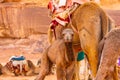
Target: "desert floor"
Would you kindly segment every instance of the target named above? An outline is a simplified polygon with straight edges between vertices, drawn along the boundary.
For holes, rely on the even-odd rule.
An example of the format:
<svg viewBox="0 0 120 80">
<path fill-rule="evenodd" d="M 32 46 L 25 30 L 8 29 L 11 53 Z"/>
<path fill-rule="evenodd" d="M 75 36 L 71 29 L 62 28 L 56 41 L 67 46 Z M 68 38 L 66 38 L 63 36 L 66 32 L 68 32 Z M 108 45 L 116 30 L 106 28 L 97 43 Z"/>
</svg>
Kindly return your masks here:
<svg viewBox="0 0 120 80">
<path fill-rule="evenodd" d="M 23 51 L 18 50 L 20 49 L 11 48 L 13 49 L 8 48 L 10 49 L 0 49 L 0 53 L 1 57 L 0 55 L 0 61 L 3 66 L 7 61 L 8 63 L 9 58 L 14 55 L 18 55 L 17 56 L 21 55 L 22 52 L 22 56 L 23 54 L 26 58 L 27 59 L 31 60 L 36 66 L 37 62 L 37 61 L 40 57 L 41 59 L 41 54 L 36 54 L 38 53 L 35 54 L 23 53 Z M 28 77 L 23 76 L 19 76 L 17 77 L 13 76 L 9 76 L 1 75 L 0 78 L 0 80 L 34 80 L 37 75 L 35 76 L 26 76 Z M 55 76 L 54 75 L 51 75 L 47 76 L 45 80 L 56 80 Z"/>
</svg>

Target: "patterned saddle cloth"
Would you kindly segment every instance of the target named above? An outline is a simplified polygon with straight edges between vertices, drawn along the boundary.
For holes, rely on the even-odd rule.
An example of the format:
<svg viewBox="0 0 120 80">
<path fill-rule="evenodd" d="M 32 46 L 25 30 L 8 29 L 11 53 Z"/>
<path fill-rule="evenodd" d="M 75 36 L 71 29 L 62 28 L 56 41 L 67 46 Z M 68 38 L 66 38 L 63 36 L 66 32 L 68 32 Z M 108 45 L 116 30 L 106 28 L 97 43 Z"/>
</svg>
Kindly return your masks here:
<svg viewBox="0 0 120 80">
<path fill-rule="evenodd" d="M 51 26 L 52 24 L 54 28 L 55 27 L 59 24 L 63 25 L 61 26 L 66 26 L 70 21 L 71 16 L 72 14 L 76 9 L 79 5 L 80 4 L 76 4 L 74 5 L 59 13 L 55 14 L 52 15 L 53 19 L 51 23 Z"/>
</svg>

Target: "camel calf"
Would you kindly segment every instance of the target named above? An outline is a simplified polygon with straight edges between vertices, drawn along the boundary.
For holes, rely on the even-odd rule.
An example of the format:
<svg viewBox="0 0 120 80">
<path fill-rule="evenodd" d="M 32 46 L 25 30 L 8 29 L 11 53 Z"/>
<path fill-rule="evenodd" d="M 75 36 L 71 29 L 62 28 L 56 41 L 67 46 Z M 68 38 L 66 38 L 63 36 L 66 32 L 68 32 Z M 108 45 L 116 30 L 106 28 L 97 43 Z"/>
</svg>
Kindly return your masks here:
<svg viewBox="0 0 120 80">
<path fill-rule="evenodd" d="M 58 39 L 53 42 L 47 49 L 43 55 L 41 61 L 41 70 L 38 76 L 35 80 L 44 80 L 45 77 L 49 72 L 52 66 L 52 64 L 56 64 L 56 68 L 57 80 L 72 80 L 72 76 L 74 71 L 73 65 L 74 67 L 74 62 L 75 60 L 73 51 L 72 47 L 70 47 L 72 45 L 72 41 L 73 33 L 72 29 L 68 29 L 70 28 L 63 30 L 62 35 L 63 33 L 63 39 Z M 65 47 L 68 46 L 69 46 L 69 47 Z"/>
</svg>

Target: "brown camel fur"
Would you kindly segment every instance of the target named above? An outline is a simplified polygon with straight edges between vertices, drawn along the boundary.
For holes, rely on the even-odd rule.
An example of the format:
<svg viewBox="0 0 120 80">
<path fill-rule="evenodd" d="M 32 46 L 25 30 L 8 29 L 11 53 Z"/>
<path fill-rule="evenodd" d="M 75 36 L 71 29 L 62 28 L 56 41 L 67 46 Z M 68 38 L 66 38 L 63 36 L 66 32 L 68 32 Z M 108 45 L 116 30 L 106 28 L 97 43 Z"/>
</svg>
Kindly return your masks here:
<svg viewBox="0 0 120 80">
<path fill-rule="evenodd" d="M 25 61 L 27 62 L 24 66 L 24 71 L 21 72 L 23 73 L 20 73 L 19 68 L 14 68 L 16 69 L 10 68 L 11 67 L 7 65 L 7 64 L 11 64 L 11 62 L 8 62 L 6 65 L 1 68 L 1 71 L 2 75 L 16 76 L 22 75 L 27 76 L 31 76 L 32 75 L 39 74 L 36 72 L 39 72 L 35 70 L 40 70 L 36 67 L 35 66 L 32 62 L 33 61 L 27 60 Z"/>
<path fill-rule="evenodd" d="M 0 65 L 0 76 L 2 73 L 2 67 L 3 67 L 1 63 Z"/>
<path fill-rule="evenodd" d="M 56 68 L 57 80 L 64 80 L 64 79 L 68 80 L 72 80 L 73 76 L 72 78 L 74 72 L 73 67 L 74 67 L 75 59 L 74 55 L 75 55 L 72 50 L 74 49 L 66 49 L 69 47 L 65 47 L 67 46 L 65 45 L 72 46 L 72 41 L 73 37 L 72 39 L 73 32 L 71 33 L 71 31 L 64 29 L 67 31 L 62 30 L 64 31 L 62 33 L 64 38 L 62 39 L 58 39 L 53 42 L 52 45 L 50 45 L 45 52 L 45 54 L 44 52 L 41 60 L 41 70 L 37 78 L 35 79 L 38 80 L 44 80 L 45 77 L 49 72 L 52 66 L 52 64 L 56 64 Z M 66 33 L 70 33 L 69 35 Z M 70 36 L 71 35 L 71 38 Z"/>
<path fill-rule="evenodd" d="M 90 68 L 92 72 L 92 76 L 95 77 L 97 72 L 98 66 L 98 45 L 100 41 L 111 29 L 115 27 L 113 20 L 104 12 L 102 8 L 95 3 L 91 2 L 86 2 L 88 3 L 83 4 L 76 9 L 72 15 L 71 22 L 69 25 L 71 25 L 72 29 L 74 26 L 74 29 L 78 32 L 75 34 L 75 38 L 73 39 L 73 43 L 78 43 L 80 42 L 79 46 L 80 44 L 82 49 L 86 54 L 90 65 Z M 56 32 L 57 38 L 60 38 L 61 30 L 65 27 L 58 27 L 60 26 L 56 27 Z M 49 35 L 50 33 L 51 35 L 50 30 L 47 30 L 49 31 Z M 49 36 L 50 38 L 53 36 Z"/>
<path fill-rule="evenodd" d="M 97 4 L 92 2 L 87 2 L 89 3 L 86 3 L 77 8 L 77 9 L 73 14 L 71 19 L 72 23 L 72 27 L 74 27 L 78 33 L 79 35 L 79 39 L 81 46 L 82 50 L 86 53 L 90 66 L 90 70 L 91 68 L 93 78 L 95 77 L 97 72 L 98 66 L 98 45 L 100 41 L 111 29 L 115 27 L 112 21 L 106 14 Z"/>
<path fill-rule="evenodd" d="M 120 28 L 115 28 L 117 29 L 114 29 L 107 34 L 102 41 L 100 45 L 99 52 L 100 50 L 100 54 L 102 52 L 100 63 L 99 67 L 96 77 L 96 79 L 94 80 L 119 80 L 120 78 L 118 79 L 118 75 L 117 75 L 114 73 L 116 70 L 115 66 L 116 68 L 116 62 L 118 58 L 120 55 Z"/>
</svg>

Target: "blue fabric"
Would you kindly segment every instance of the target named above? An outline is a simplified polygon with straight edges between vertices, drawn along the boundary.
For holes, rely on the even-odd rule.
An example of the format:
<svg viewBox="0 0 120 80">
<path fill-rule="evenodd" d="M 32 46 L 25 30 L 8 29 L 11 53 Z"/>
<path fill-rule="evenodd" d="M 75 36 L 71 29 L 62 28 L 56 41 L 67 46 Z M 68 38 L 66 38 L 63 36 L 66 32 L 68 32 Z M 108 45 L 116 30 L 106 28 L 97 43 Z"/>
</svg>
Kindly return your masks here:
<svg viewBox="0 0 120 80">
<path fill-rule="evenodd" d="M 83 51 L 82 51 L 78 53 L 77 61 L 80 61 L 84 59 L 85 55 Z"/>
<path fill-rule="evenodd" d="M 26 60 L 25 59 L 25 57 L 23 56 L 15 57 L 17 56 L 13 57 L 12 56 L 11 60 L 16 61 Z"/>
</svg>

